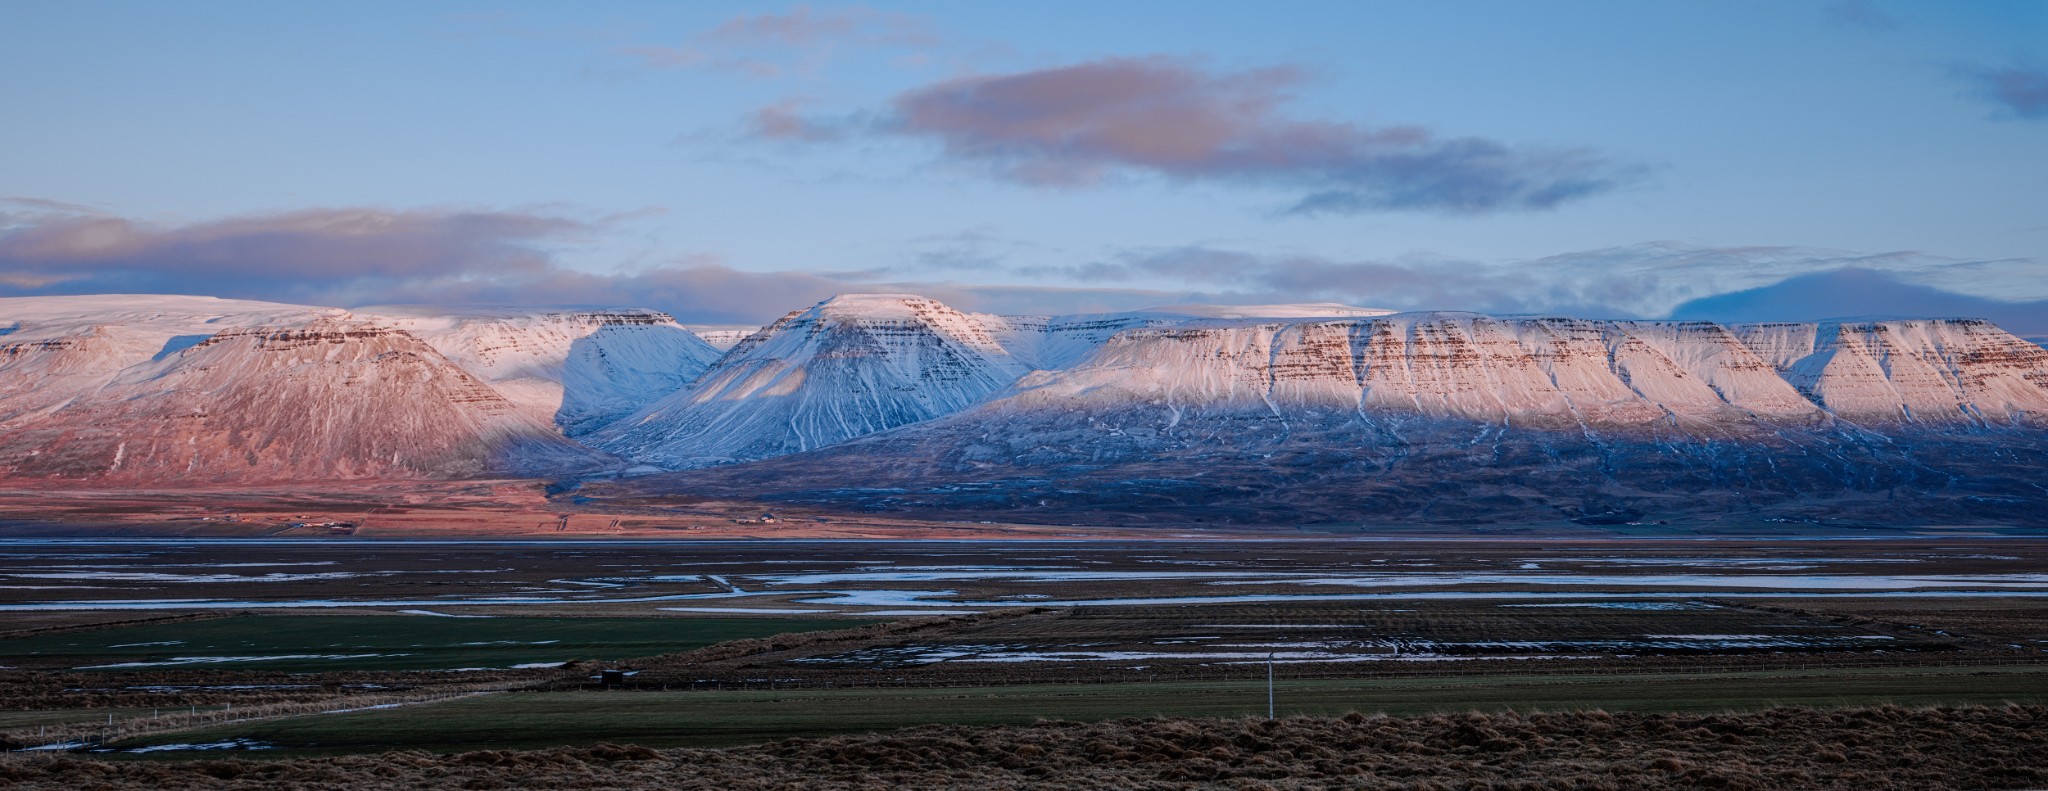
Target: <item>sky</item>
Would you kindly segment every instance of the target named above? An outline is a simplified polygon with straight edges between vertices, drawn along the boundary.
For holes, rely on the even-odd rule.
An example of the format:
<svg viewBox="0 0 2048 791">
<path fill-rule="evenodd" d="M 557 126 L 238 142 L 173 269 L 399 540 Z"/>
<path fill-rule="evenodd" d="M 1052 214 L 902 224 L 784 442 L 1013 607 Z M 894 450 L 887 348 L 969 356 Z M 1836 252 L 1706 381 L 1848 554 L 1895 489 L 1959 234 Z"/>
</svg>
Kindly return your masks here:
<svg viewBox="0 0 2048 791">
<path fill-rule="evenodd" d="M 1761 0 L 1642 2 L 1043 2 L 816 4 L 697 2 L 187 3 L 14 0 L 0 13 L 0 295 L 182 293 L 351 307 L 395 303 L 646 306 L 698 325 L 758 324 L 840 292 L 918 292 L 970 310 L 1058 315 L 1190 303 L 1338 302 L 1369 307 L 1744 320 L 1966 312 L 2048 335 L 2048 3 Z"/>
</svg>

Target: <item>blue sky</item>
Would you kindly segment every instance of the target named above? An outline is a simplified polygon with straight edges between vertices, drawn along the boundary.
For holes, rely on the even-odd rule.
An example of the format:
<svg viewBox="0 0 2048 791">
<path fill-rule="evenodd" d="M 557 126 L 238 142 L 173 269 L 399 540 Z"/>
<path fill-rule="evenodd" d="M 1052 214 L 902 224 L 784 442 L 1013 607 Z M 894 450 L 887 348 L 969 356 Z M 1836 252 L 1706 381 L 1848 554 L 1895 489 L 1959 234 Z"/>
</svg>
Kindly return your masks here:
<svg viewBox="0 0 2048 791">
<path fill-rule="evenodd" d="M 1828 311 L 1909 313 L 1917 299 L 2048 326 L 2048 3 L 1816 2 L 747 4 L 371 3 L 366 4 L 13 2 L 0 9 L 0 101 L 0 295 L 158 291 L 353 305 L 398 302 L 637 303 L 704 323 L 760 322 L 838 291 L 918 290 L 971 309 L 1056 313 L 1186 302 L 1340 301 L 1373 306 L 1644 316 L 1743 311 L 1742 293 L 1785 311 L 1769 288 L 1834 284 Z"/>
</svg>

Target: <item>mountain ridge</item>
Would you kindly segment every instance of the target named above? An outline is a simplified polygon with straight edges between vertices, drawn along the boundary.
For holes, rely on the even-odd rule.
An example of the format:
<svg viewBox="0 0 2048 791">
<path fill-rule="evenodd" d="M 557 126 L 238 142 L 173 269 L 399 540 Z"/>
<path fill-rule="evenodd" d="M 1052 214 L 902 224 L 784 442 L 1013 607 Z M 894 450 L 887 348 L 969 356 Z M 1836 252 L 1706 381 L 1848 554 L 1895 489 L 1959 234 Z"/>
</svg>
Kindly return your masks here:
<svg viewBox="0 0 2048 791">
<path fill-rule="evenodd" d="M 743 491 L 769 501 L 968 515 L 1006 509 L 1056 520 L 1100 508 L 1136 519 L 1306 520 L 1584 518 L 1690 508 L 1765 512 L 1786 518 L 1896 510 L 1926 519 L 1983 516 L 2032 524 L 2048 504 L 2036 470 L 2048 462 L 2048 351 L 1976 319 L 1740 323 L 1389 311 L 1333 305 L 1185 308 L 1064 316 L 1004 316 L 964 312 L 916 295 L 848 295 L 792 312 L 720 351 L 663 313 L 634 309 L 325 308 L 180 297 L 89 297 L 0 301 L 0 477 L 54 485 L 91 480 L 160 483 L 521 476 L 584 481 L 576 496 L 642 498 L 672 493 Z"/>
</svg>

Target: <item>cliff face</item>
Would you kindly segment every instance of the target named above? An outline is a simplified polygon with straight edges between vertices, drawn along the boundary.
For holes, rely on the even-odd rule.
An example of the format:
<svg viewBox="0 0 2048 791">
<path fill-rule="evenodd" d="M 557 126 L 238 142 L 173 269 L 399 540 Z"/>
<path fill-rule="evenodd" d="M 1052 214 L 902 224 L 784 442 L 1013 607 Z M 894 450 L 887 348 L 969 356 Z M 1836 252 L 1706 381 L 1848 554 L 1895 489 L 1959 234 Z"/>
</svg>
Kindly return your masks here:
<svg viewBox="0 0 2048 791">
<path fill-rule="evenodd" d="M 2048 351 L 1980 320 L 1908 320 L 1843 324 L 1759 324 L 1734 327 L 1738 336 L 1802 393 L 1831 412 L 1851 420 L 1891 423 L 1955 424 L 1997 424 L 2039 420 L 2048 413 L 2042 395 L 2048 391 Z"/>
<path fill-rule="evenodd" d="M 1156 405 L 1168 411 L 1262 409 L 1278 416 L 1340 409 L 1365 415 L 1413 415 L 1552 429 L 1662 425 L 1723 430 L 1768 425 L 1811 425 L 1840 419 L 1862 424 L 2003 425 L 2040 422 L 2048 416 L 2048 352 L 1976 320 L 1725 327 L 1705 322 L 1600 321 L 1562 318 L 1502 319 L 1470 314 L 1404 314 L 1370 319 L 1302 322 L 1247 322 L 1128 330 L 1114 336 L 1091 359 L 1070 369 L 1032 373 L 990 408 L 1015 413 L 1035 409 L 1114 408 Z"/>
<path fill-rule="evenodd" d="M 0 476 L 23 478 L 97 478 L 106 480 L 247 482 L 369 478 L 460 477 L 588 467 L 595 459 L 426 344 L 401 330 L 355 320 L 321 317 L 295 326 L 257 326 L 223 330 L 179 351 L 124 369 L 102 386 L 7 432 L 0 440 Z"/>
</svg>

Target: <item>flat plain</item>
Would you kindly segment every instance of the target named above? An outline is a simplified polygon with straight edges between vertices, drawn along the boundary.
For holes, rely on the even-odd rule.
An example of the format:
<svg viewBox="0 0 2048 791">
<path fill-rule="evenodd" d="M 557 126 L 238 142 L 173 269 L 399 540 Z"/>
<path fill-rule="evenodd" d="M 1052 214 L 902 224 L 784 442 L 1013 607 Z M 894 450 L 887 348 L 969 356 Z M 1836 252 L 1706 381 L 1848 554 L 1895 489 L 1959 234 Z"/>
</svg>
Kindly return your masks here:
<svg viewBox="0 0 2048 791">
<path fill-rule="evenodd" d="M 445 754 L 629 744 L 656 749 L 737 749 L 789 739 L 882 738 L 905 727 L 1031 728 L 1042 722 L 1165 722 L 1177 718 L 1264 718 L 1269 703 L 1281 718 L 1331 718 L 1355 712 L 1400 723 L 1447 715 L 1523 716 L 1545 711 L 1769 717 L 1771 711 L 2048 704 L 2048 544 L 2027 538 L 1954 534 L 1904 539 L 1297 540 L 1003 541 L 692 541 L 40 538 L 0 542 L 0 730 L 11 748 L 37 757 L 72 751 L 99 761 L 242 759 L 273 763 L 413 749 Z"/>
</svg>

